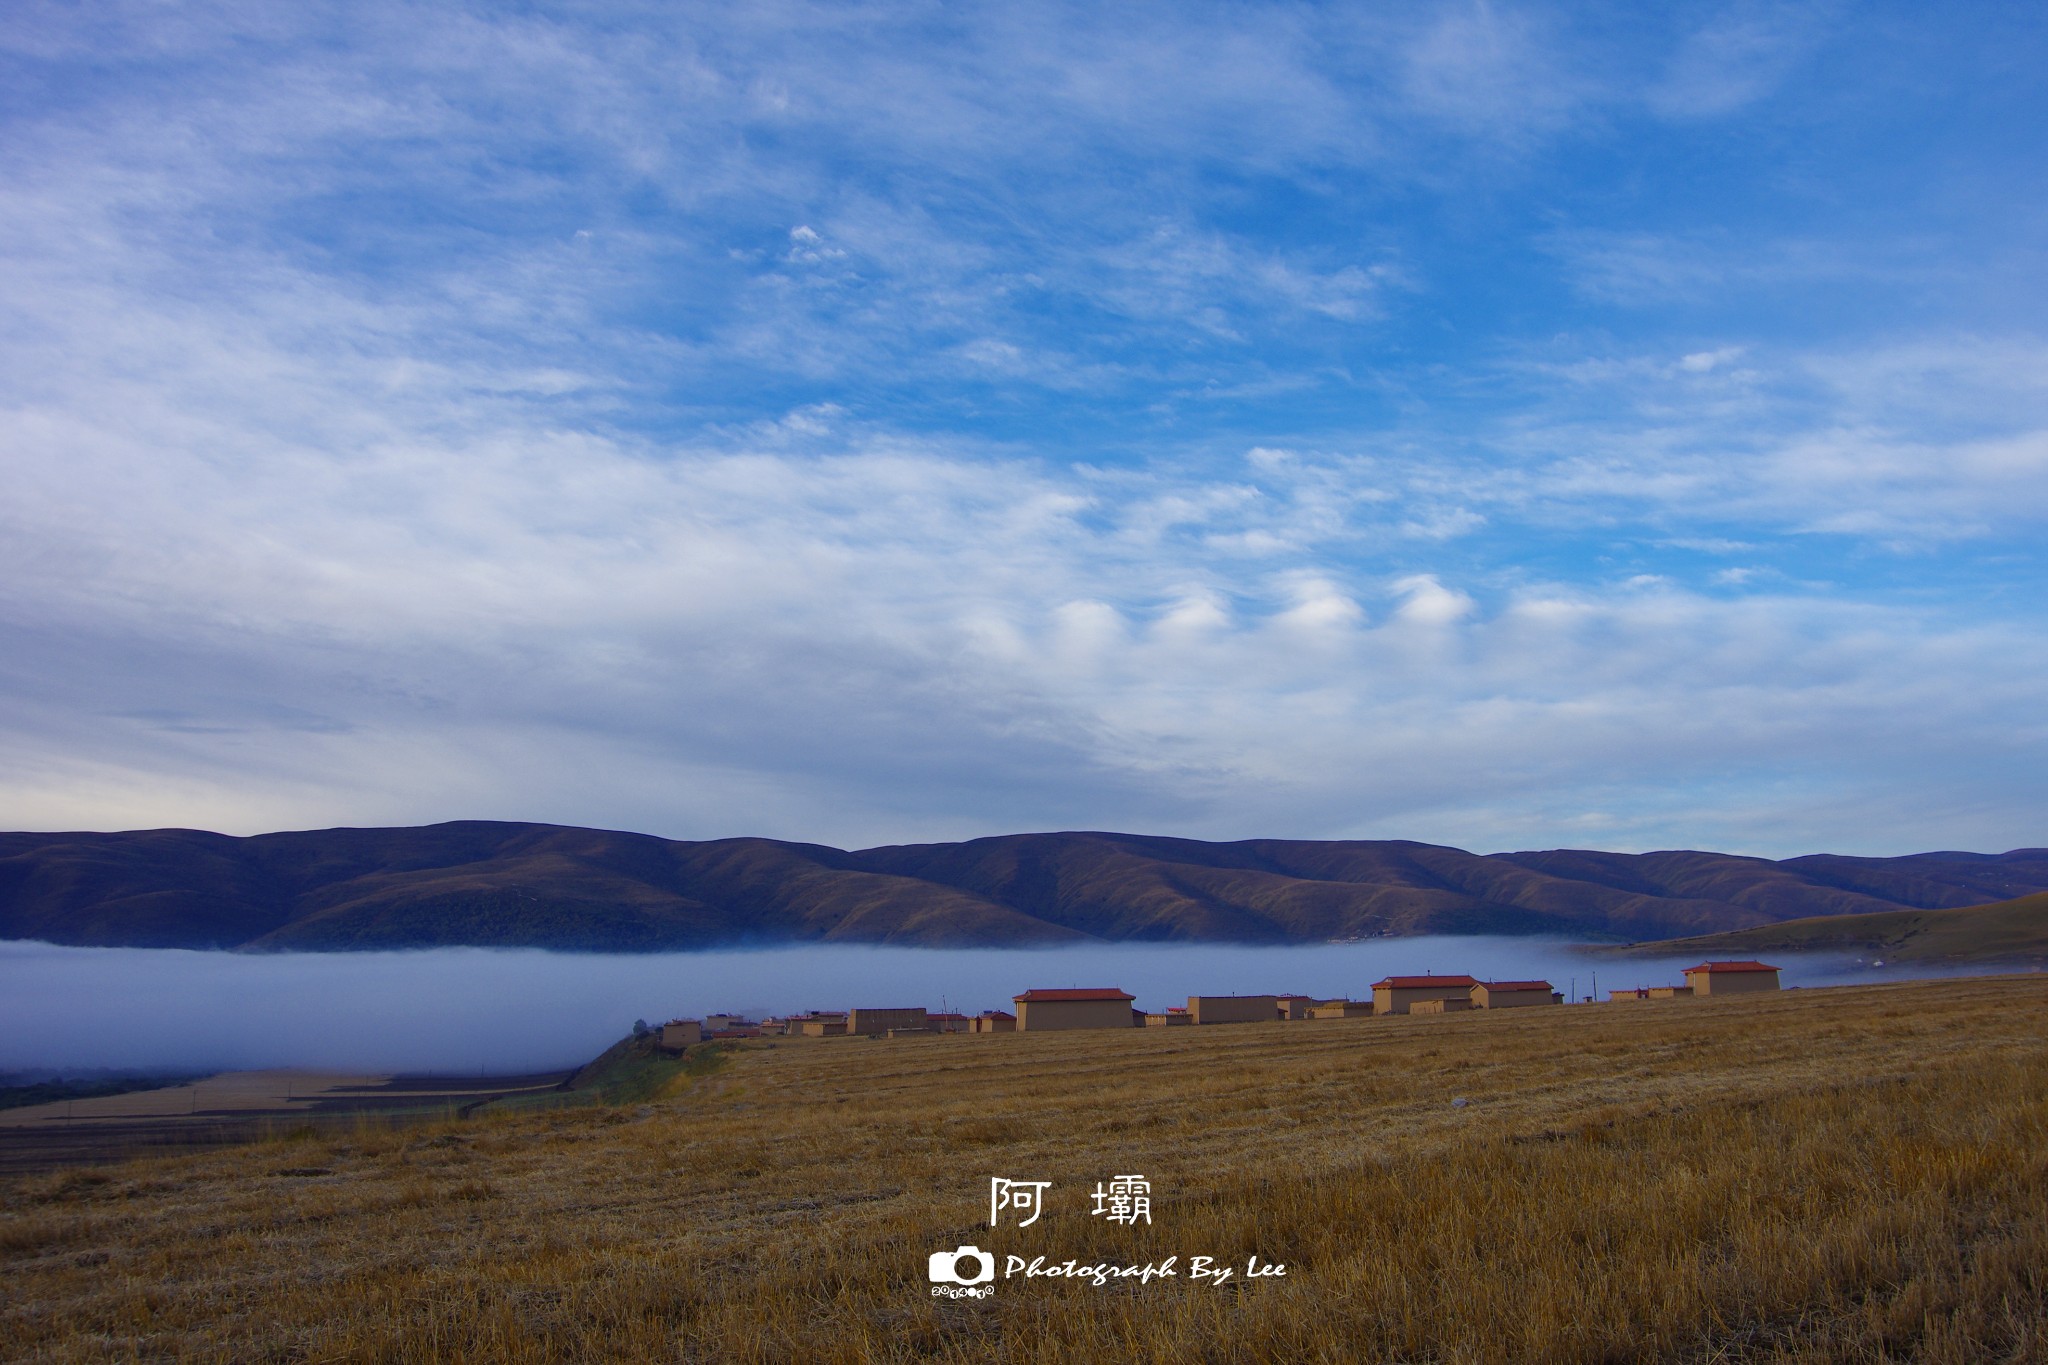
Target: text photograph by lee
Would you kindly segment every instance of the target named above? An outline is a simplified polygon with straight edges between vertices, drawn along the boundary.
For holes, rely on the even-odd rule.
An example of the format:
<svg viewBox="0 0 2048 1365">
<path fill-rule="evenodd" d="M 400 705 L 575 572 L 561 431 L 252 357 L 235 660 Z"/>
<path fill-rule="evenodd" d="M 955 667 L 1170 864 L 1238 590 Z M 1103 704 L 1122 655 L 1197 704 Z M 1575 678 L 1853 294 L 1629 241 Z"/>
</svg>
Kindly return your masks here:
<svg viewBox="0 0 2048 1365">
<path fill-rule="evenodd" d="M 0 19 L 0 1361 L 666 1362 L 1617 1365 L 1622 1362 L 2048 1362 L 2048 9 L 1826 0 L 1420 0 L 1082 5 L 780 0 L 738 5 L 21 1 Z"/>
</svg>

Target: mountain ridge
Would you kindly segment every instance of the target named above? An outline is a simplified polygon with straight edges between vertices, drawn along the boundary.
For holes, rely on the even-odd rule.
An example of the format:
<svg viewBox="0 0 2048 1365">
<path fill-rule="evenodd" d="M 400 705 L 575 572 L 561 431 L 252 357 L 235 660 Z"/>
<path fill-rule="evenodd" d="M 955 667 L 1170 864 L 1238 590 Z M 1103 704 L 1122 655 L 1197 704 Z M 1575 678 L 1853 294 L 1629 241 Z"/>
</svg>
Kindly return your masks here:
<svg viewBox="0 0 2048 1365">
<path fill-rule="evenodd" d="M 237 837 L 198 830 L 0 834 L 0 938 L 92 946 L 334 951 L 461 945 L 541 947 L 577 951 L 656 951 L 776 942 L 858 942 L 961 946 L 1018 946 L 1095 941 L 1309 942 L 1432 933 L 1547 934 L 1633 942 L 1725 932 L 1810 916 L 1960 908 L 2048 890 L 2048 848 L 1985 855 L 1947 851 L 1879 859 L 1820 854 L 1780 861 L 1691 850 L 1630 854 L 1564 849 L 1484 855 L 1412 841 L 1254 839 L 1220 842 L 1098 831 L 1065 831 L 852 850 L 758 837 L 682 842 L 628 832 L 520 822 L 456 821 L 424 827 L 316 829 Z"/>
</svg>

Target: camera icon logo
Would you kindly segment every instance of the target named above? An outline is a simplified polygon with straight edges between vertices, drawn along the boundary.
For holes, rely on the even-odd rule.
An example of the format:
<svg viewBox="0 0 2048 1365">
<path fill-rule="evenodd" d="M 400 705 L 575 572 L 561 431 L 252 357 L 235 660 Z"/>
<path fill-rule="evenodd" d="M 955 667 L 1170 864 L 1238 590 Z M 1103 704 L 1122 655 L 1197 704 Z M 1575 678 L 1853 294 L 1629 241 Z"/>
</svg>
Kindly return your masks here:
<svg viewBox="0 0 2048 1365">
<path fill-rule="evenodd" d="M 995 1274 L 995 1260 L 992 1254 L 976 1246 L 963 1245 L 950 1252 L 934 1252 L 928 1256 L 928 1277 L 934 1285 L 951 1284 L 970 1287 L 985 1284 L 993 1279 Z"/>
</svg>

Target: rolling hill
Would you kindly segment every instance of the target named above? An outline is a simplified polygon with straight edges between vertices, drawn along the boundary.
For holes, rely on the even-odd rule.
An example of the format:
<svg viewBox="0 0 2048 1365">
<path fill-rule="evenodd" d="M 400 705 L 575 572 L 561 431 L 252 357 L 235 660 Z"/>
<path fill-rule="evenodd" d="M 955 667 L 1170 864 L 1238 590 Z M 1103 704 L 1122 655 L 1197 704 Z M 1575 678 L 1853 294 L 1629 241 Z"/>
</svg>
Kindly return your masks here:
<svg viewBox="0 0 2048 1365">
<path fill-rule="evenodd" d="M 2048 894 L 2036 894 L 1996 903 L 1955 909 L 1894 911 L 1797 919 L 1757 928 L 1636 945 L 1615 952 L 1629 954 L 1699 954 L 1704 957 L 1738 957 L 1770 952 L 1863 952 L 1901 963 L 2048 963 Z"/>
<path fill-rule="evenodd" d="M 692 842 L 537 823 L 457 822 L 418 828 L 320 830 L 236 837 L 191 830 L 0 834 L 0 938 L 82 945 L 337 951 L 453 945 L 528 946 L 577 951 L 649 951 L 788 941 L 1004 946 L 1111 940 L 1283 943 L 1438 933 L 1547 934 L 1631 942 L 1754 928 L 1796 918 L 1958 908 L 2048 890 L 2048 849 L 1857 858 L 1822 855 L 1779 861 L 1703 852 L 1628 854 L 1561 851 L 1483 855 L 1409 841 L 1203 841 L 1106 833 L 1046 833 L 852 851 L 757 838 Z"/>
</svg>

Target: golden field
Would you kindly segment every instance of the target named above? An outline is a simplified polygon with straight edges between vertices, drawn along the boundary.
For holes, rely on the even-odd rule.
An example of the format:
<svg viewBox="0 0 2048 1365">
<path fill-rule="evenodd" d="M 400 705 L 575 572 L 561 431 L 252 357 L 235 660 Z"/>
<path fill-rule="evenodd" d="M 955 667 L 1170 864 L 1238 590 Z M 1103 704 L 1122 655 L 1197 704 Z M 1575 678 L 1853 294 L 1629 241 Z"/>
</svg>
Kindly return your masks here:
<svg viewBox="0 0 2048 1365">
<path fill-rule="evenodd" d="M 673 1073 L 647 1101 L 313 1134 L 200 1155 L 7 1179 L 0 1225 L 0 1352 L 16 1360 L 881 1361 L 2048 1361 L 2048 975 L 1793 991 L 1771 997 L 1550 1008 L 1416 1018 L 1052 1034 L 762 1041 Z M 965 1243 L 1054 1262 L 1141 1264 L 1178 1256 L 1184 1273 L 1152 1282 L 998 1278 L 988 1300 L 933 1299 L 925 1258 Z M 1044 1216 L 1030 1229 L 988 1227 L 988 1177 L 1053 1181 Z M 1121 1228 L 1089 1214 L 1095 1183 L 1128 1172 L 1151 1181 L 1153 1225 Z M 1183 1267 L 1196 1254 L 1238 1267 L 1222 1285 L 1191 1282 Z M 1245 1279 L 1249 1256 L 1286 1266 L 1284 1278 Z"/>
</svg>

